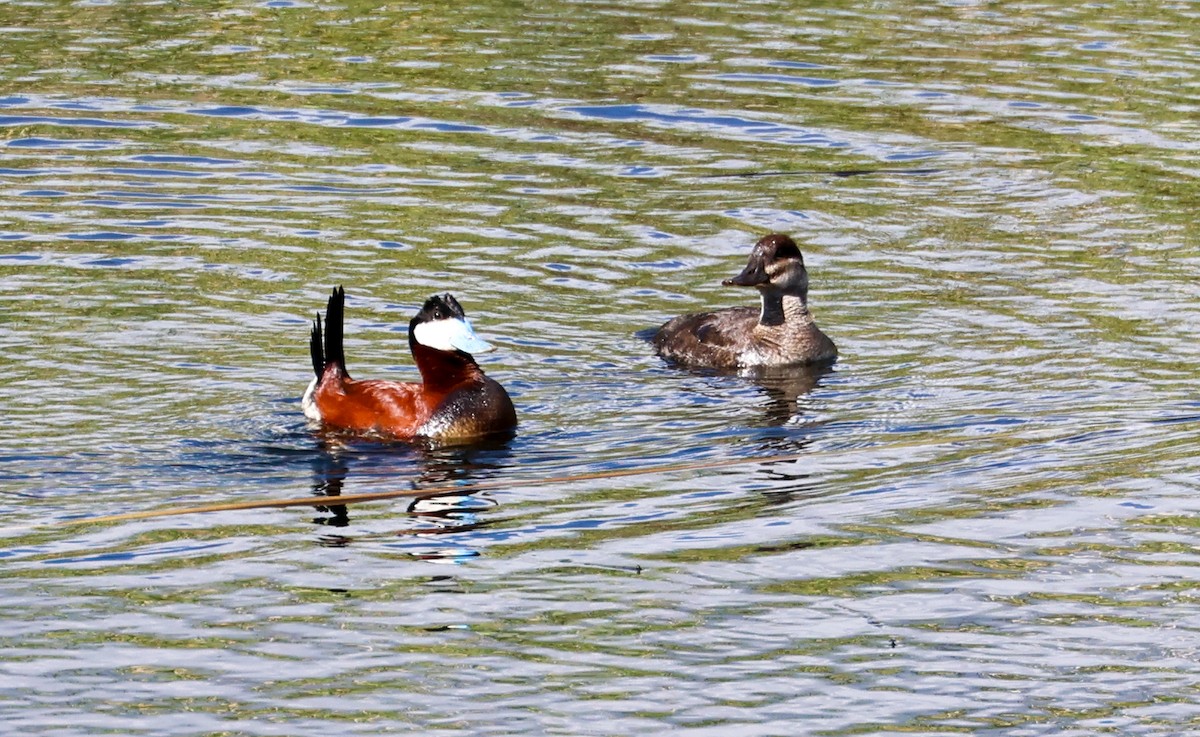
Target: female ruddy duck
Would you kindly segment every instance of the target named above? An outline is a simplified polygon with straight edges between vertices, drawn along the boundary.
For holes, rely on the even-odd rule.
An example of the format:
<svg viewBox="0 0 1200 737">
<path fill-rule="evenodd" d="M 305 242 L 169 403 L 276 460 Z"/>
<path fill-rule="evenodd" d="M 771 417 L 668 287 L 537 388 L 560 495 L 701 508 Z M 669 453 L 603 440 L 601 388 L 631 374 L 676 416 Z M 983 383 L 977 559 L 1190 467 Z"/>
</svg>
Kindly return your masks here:
<svg viewBox="0 0 1200 737">
<path fill-rule="evenodd" d="M 409 325 L 408 342 L 422 379 L 421 383 L 378 380 L 353 380 L 346 371 L 343 347 L 344 290 L 338 286 L 329 298 L 326 315 L 324 342 L 319 312 L 311 333 L 310 348 L 315 376 L 301 400 L 304 413 L 311 421 L 325 428 L 405 439 L 424 437 L 439 440 L 464 440 L 511 430 L 518 424 L 514 407 L 503 386 L 486 376 L 470 354 L 492 350 L 492 346 L 475 335 L 460 305 L 450 293 L 429 298 Z"/>
<path fill-rule="evenodd" d="M 697 367 L 730 368 L 800 365 L 833 362 L 837 356 L 835 344 L 817 327 L 807 306 L 808 277 L 800 250 L 789 236 L 772 233 L 757 242 L 743 271 L 722 284 L 757 288 L 761 296 L 761 308 L 737 307 L 676 317 L 664 324 L 652 339 L 657 353 L 663 357 L 683 365 Z"/>
</svg>

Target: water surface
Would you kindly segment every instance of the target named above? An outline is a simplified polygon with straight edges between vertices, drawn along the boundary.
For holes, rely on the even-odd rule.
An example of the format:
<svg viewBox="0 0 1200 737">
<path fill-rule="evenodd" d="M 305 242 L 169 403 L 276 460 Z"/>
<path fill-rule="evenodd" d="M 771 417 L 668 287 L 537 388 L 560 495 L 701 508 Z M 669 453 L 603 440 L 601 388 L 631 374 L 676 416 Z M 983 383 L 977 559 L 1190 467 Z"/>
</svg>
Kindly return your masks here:
<svg viewBox="0 0 1200 737">
<path fill-rule="evenodd" d="M 537 7 L 285 2 L 0 4 L 0 340 L 9 370 L 0 385 L 0 586 L 5 604 L 0 715 L 23 734 L 564 734 L 1181 734 L 1200 726 L 1196 527 L 1200 272 L 1196 185 L 1200 167 L 1198 15 L 1193 4 L 961 3 L 802 7 L 786 3 L 550 2 Z M 308 381 L 307 326 L 334 284 L 348 289 L 347 352 L 354 375 L 414 378 L 404 330 L 425 296 L 451 290 L 496 351 L 479 360 L 513 395 L 522 423 L 515 439 L 467 448 L 320 440 L 305 427 L 297 399 Z M 815 316 L 842 351 L 831 373 L 753 378 L 676 370 L 654 357 L 641 334 L 675 314 L 750 300 L 719 282 L 740 270 L 751 243 L 769 231 L 791 232 L 806 253 Z M 103 515 L 227 502 L 456 487 L 443 497 L 86 523 Z"/>
</svg>

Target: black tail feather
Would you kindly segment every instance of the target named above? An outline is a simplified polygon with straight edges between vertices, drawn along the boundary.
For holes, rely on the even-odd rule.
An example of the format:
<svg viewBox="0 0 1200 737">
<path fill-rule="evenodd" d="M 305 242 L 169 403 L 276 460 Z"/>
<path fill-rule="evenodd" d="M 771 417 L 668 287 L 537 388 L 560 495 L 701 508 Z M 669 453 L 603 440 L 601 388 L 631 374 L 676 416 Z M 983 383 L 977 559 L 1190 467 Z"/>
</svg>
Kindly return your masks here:
<svg viewBox="0 0 1200 737">
<path fill-rule="evenodd" d="M 310 350 L 314 371 L 319 381 L 331 364 L 337 366 L 340 373 L 346 375 L 343 342 L 343 326 L 345 293 L 343 288 L 339 286 L 333 290 L 328 301 L 324 325 L 324 335 L 322 335 L 322 326 L 320 314 L 317 315 L 310 337 Z"/>
<path fill-rule="evenodd" d="M 314 322 L 310 336 L 310 351 L 314 372 L 319 380 L 323 374 L 325 363 L 320 312 L 318 313 Z"/>
<path fill-rule="evenodd" d="M 341 372 L 345 374 L 345 361 L 343 343 L 343 328 L 345 293 L 343 288 L 339 286 L 333 290 L 328 302 L 325 324 L 325 352 L 326 365 L 335 364 Z"/>
</svg>

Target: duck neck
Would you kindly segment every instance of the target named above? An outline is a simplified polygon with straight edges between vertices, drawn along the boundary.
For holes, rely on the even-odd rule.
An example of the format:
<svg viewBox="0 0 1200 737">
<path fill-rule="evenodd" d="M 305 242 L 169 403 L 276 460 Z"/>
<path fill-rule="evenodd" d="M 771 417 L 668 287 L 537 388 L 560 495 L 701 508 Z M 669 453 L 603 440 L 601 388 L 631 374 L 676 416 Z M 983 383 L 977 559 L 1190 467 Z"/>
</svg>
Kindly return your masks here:
<svg viewBox="0 0 1200 737">
<path fill-rule="evenodd" d="M 807 305 L 806 295 L 795 295 L 772 291 L 762 291 L 761 296 L 761 305 L 760 324 L 767 326 L 777 326 L 786 323 L 796 323 L 811 322 L 811 317 Z"/>
<path fill-rule="evenodd" d="M 482 373 L 478 366 L 470 355 L 459 351 L 448 352 L 430 348 L 413 341 L 411 347 L 414 360 L 421 374 L 423 383 L 430 389 L 435 391 L 448 389 L 466 380 Z"/>
</svg>

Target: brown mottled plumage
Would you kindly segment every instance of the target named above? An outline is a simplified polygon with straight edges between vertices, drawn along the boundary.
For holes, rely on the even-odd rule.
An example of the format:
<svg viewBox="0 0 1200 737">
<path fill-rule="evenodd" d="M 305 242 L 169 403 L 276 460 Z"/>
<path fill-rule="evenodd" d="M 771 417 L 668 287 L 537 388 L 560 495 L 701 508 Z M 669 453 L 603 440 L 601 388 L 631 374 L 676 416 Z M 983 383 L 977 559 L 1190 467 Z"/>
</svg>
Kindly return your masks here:
<svg viewBox="0 0 1200 737">
<path fill-rule="evenodd" d="M 722 368 L 799 365 L 833 362 L 837 356 L 836 346 L 816 325 L 807 306 L 808 276 L 801 253 L 793 240 L 784 234 L 771 234 L 758 241 L 751 252 L 747 265 L 740 274 L 722 283 L 726 285 L 756 287 L 760 292 L 761 308 L 737 307 L 676 317 L 664 324 L 652 339 L 658 355 L 686 366 Z"/>
</svg>

